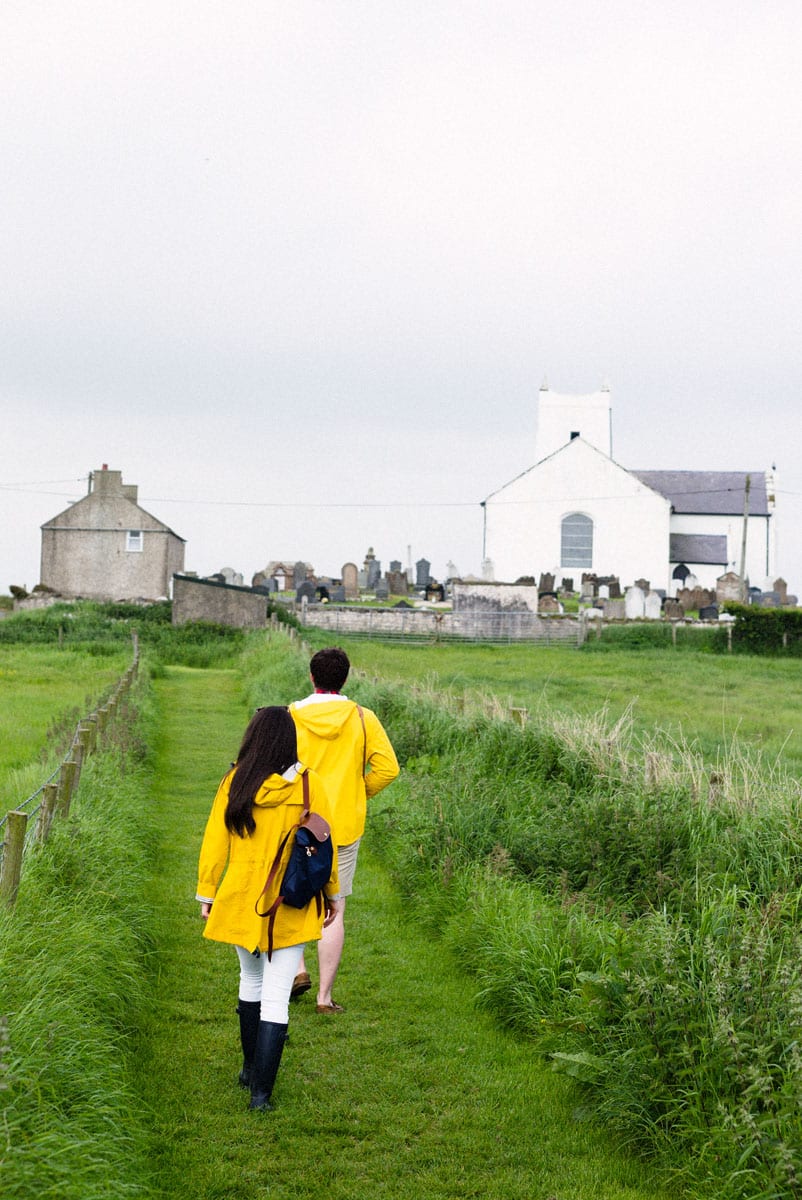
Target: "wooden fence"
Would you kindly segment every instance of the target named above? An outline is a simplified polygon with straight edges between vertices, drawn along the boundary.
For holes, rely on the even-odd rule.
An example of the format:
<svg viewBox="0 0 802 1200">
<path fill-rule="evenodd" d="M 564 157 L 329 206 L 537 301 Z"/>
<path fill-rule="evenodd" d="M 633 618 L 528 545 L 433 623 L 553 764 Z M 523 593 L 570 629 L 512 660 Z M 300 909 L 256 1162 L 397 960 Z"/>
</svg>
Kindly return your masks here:
<svg viewBox="0 0 802 1200">
<path fill-rule="evenodd" d="M 65 758 L 46 782 L 15 809 L 8 811 L 0 821 L 0 853 L 0 901 L 13 906 L 19 885 L 24 855 L 29 846 L 46 840 L 54 820 L 68 816 L 72 799 L 78 785 L 83 764 L 91 753 L 103 744 L 118 715 L 118 711 L 136 676 L 139 664 L 138 638 L 133 634 L 133 657 L 130 665 L 115 685 L 102 705 L 79 722 Z"/>
</svg>

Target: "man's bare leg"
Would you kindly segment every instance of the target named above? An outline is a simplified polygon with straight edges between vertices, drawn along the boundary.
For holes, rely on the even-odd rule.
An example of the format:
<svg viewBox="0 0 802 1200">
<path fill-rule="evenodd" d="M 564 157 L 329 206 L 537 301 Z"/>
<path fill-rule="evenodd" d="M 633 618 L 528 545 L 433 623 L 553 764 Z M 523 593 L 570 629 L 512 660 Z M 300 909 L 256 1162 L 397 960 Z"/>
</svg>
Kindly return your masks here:
<svg viewBox="0 0 802 1200">
<path fill-rule="evenodd" d="M 317 999 L 317 1005 L 328 1006 L 332 1004 L 332 991 L 337 974 L 342 954 L 344 942 L 344 914 L 346 902 L 343 898 L 341 909 L 331 925 L 323 929 L 321 938 L 318 943 L 319 985 Z"/>
</svg>

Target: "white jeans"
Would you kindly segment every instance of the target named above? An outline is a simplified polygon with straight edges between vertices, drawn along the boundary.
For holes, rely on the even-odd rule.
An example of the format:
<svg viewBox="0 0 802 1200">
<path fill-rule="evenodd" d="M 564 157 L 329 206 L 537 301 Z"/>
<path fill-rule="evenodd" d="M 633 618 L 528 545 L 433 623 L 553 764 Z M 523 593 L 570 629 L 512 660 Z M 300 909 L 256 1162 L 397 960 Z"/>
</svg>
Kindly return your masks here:
<svg viewBox="0 0 802 1200">
<path fill-rule="evenodd" d="M 239 958 L 240 971 L 239 999 L 246 1001 L 261 1001 L 260 1020 L 287 1025 L 289 1018 L 289 1002 L 292 985 L 303 955 L 304 943 L 273 950 L 270 963 L 266 953 L 254 954 L 239 946 L 235 947 Z"/>
</svg>

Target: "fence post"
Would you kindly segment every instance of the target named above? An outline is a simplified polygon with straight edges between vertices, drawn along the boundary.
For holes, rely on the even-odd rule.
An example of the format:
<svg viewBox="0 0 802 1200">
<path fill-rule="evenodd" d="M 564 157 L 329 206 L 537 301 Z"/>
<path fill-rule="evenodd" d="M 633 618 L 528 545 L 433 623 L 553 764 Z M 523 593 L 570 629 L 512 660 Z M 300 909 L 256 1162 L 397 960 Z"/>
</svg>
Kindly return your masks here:
<svg viewBox="0 0 802 1200">
<path fill-rule="evenodd" d="M 43 788 L 42 801 L 40 806 L 36 832 L 36 841 L 46 841 L 56 808 L 58 786 L 54 784 L 48 784 Z"/>
<path fill-rule="evenodd" d="M 76 777 L 80 765 L 74 760 L 67 760 L 62 764 L 58 787 L 57 810 L 61 818 L 66 818 L 69 814 L 71 800 L 77 781 Z"/>
<path fill-rule="evenodd" d="M 28 818 L 26 813 L 13 809 L 6 816 L 6 837 L 0 870 L 0 900 L 12 906 L 15 901 L 20 878 L 25 836 Z"/>
</svg>

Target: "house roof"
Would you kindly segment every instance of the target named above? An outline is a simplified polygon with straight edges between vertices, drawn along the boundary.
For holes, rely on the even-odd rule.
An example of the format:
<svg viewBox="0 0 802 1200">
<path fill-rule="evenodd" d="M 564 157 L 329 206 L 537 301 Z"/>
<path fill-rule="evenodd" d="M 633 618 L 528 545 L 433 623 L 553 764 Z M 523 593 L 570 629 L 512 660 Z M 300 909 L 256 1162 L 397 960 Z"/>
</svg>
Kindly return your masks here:
<svg viewBox="0 0 802 1200">
<path fill-rule="evenodd" d="M 670 551 L 669 555 L 671 563 L 727 565 L 727 539 L 725 535 L 685 534 L 676 533 L 670 535 Z"/>
<path fill-rule="evenodd" d="M 770 516 L 770 511 L 764 471 L 744 472 L 695 471 L 631 471 L 639 480 L 671 501 L 675 513 L 715 515 L 743 515 L 746 477 L 750 475 L 749 516 Z M 693 559 L 698 562 L 705 560 Z"/>
</svg>

